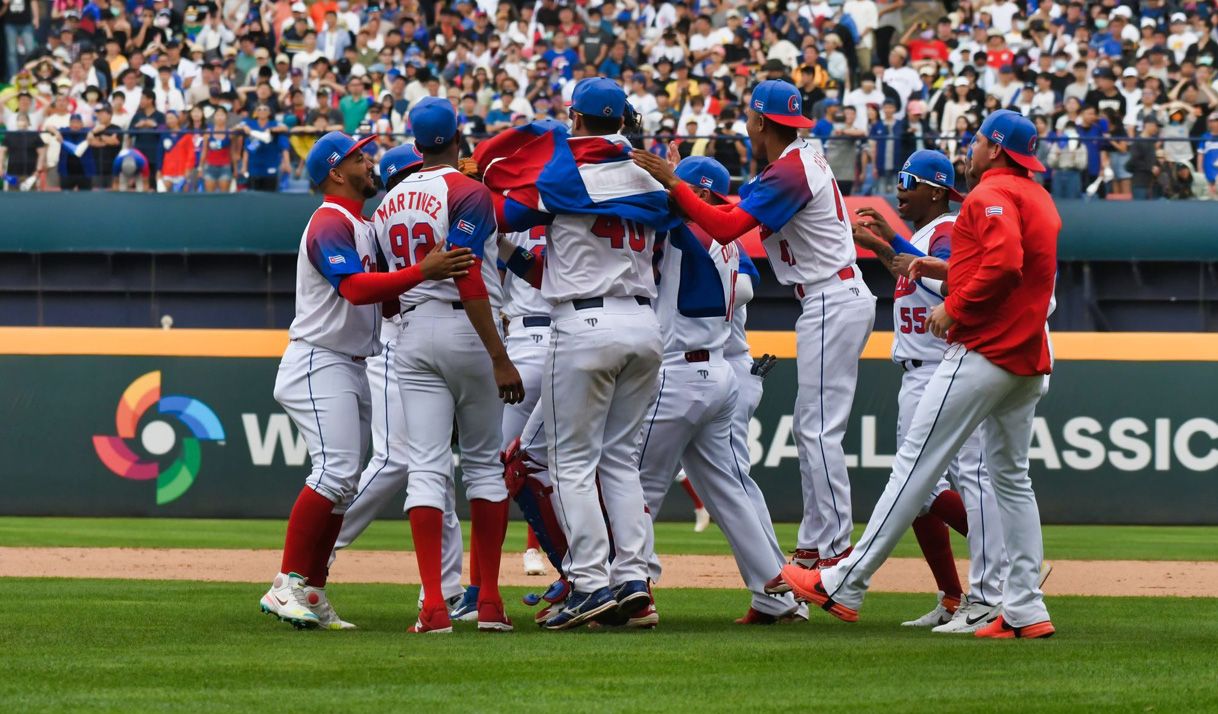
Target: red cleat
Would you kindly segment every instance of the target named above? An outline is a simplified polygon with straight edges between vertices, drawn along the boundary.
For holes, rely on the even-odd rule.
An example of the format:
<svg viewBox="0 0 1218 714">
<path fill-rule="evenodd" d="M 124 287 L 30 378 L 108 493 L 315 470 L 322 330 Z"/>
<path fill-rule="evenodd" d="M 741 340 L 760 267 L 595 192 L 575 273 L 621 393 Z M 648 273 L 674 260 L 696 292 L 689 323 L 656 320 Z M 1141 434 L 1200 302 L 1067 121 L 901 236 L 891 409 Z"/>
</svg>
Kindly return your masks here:
<svg viewBox="0 0 1218 714">
<path fill-rule="evenodd" d="M 810 569 L 817 567 L 817 563 L 821 560 L 819 551 L 816 549 L 796 549 L 791 559 L 791 563 Z"/>
<path fill-rule="evenodd" d="M 1041 639 L 1050 637 L 1055 634 L 1055 628 L 1049 620 L 1020 627 L 1010 626 L 1001 614 L 995 621 L 975 632 L 974 636 L 980 638 L 1005 639 Z"/>
<path fill-rule="evenodd" d="M 449 614 L 446 609 L 441 608 L 433 610 L 421 610 L 415 625 L 409 628 L 406 632 L 417 634 L 439 634 L 452 632 L 452 624 Z"/>
<path fill-rule="evenodd" d="M 790 586 L 792 591 L 797 598 L 813 603 L 830 614 L 845 622 L 856 622 L 858 618 L 858 611 L 835 602 L 828 594 L 821 581 L 821 574 L 819 570 L 813 570 L 805 569 L 795 565 L 786 565 L 782 570 L 781 577 Z"/>
<path fill-rule="evenodd" d="M 853 547 L 850 546 L 838 556 L 829 558 L 822 558 L 817 561 L 815 568 L 818 569 L 826 569 L 834 566 L 849 556 L 853 552 Z"/>
<path fill-rule="evenodd" d="M 795 610 L 783 615 L 778 616 L 764 613 L 750 607 L 745 615 L 735 620 L 735 624 L 744 625 L 768 625 L 792 623 L 804 621 L 804 618 L 800 617 Z"/>
<path fill-rule="evenodd" d="M 502 601 L 496 602 L 484 602 L 478 604 L 478 622 L 477 629 L 481 632 L 509 632 L 513 630 L 512 622 L 505 613 Z"/>
</svg>

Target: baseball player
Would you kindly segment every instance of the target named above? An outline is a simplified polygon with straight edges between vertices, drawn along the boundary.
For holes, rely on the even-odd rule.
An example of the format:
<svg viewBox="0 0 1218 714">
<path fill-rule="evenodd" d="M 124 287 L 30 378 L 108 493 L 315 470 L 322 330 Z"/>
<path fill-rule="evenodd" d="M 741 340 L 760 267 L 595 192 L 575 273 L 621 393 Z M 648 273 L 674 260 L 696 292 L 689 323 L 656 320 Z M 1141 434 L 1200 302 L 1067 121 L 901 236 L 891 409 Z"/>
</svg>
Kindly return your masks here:
<svg viewBox="0 0 1218 714">
<path fill-rule="evenodd" d="M 928 331 L 926 321 L 932 309 L 943 302 L 942 281 L 928 280 L 916 283 L 907 279 L 908 265 L 916 257 L 929 255 L 947 261 L 955 216 L 949 212 L 949 202 L 964 200 L 955 189 L 955 171 L 950 161 L 940 151 L 920 150 L 910 156 L 897 176 L 897 208 L 901 217 L 912 222 L 915 231 L 909 241 L 899 237 L 878 212 L 868 208 L 860 209 L 856 241 L 874 251 L 897 280 L 893 309 L 895 332 L 891 359 L 904 370 L 898 400 L 897 443 L 902 443 L 918 404 L 948 345 Z M 939 590 L 939 601 L 929 613 L 902 625 L 933 628 L 937 632 L 970 633 L 987 625 L 1000 615 L 1003 573 L 1006 563 L 996 500 L 982 454 L 982 430 L 973 431 L 946 470 L 957 491 L 941 476 L 912 526 Z M 968 538 L 970 557 L 969 593 L 964 597 L 952 554 L 948 525 Z"/>
<path fill-rule="evenodd" d="M 394 304 L 392 316 L 382 319 L 380 334 L 381 351 L 365 360 L 371 397 L 372 455 L 360 477 L 356 493 L 346 513 L 329 562 L 331 568 L 339 550 L 353 543 L 373 521 L 387 501 L 404 491 L 408 476 L 406 427 L 395 363 L 396 342 L 406 318 L 400 315 L 400 305 Z M 443 593 L 450 606 L 454 607 L 462 600 L 463 590 L 460 584 L 463 551 L 460 525 L 455 512 L 455 488 L 449 488 L 446 501 L 443 546 Z M 387 191 L 422 166 L 423 159 L 412 143 L 391 149 L 383 154 L 380 162 L 380 175 Z"/>
<path fill-rule="evenodd" d="M 546 222 L 550 225 L 541 295 L 553 305 L 551 343 L 545 366 L 541 400 L 558 514 L 569 540 L 566 571 L 574 590 L 561 610 L 543 624 L 548 629 L 569 629 L 594 619 L 630 618 L 650 605 L 645 552 L 648 526 L 638 472 L 637 442 L 646 407 L 654 393 L 661 355 L 660 329 L 650 305 L 656 294 L 651 262 L 656 227 L 668 228 L 673 223 L 662 187 L 627 160 L 630 142 L 620 134 L 627 112 L 626 92 L 612 79 L 582 79 L 572 94 L 572 135 L 554 129 L 538 139 L 553 147 L 553 156 L 513 155 L 489 165 L 483 179 L 499 193 L 508 192 L 500 207 L 505 223 L 515 230 Z M 609 565 L 610 543 L 601 501 L 613 533 L 614 560 Z M 527 182 L 518 180 L 524 169 L 541 161 Z"/>
<path fill-rule="evenodd" d="M 519 374 L 506 354 L 494 315 L 502 299 L 497 269 L 498 233 L 490 191 L 456 169 L 459 148 L 456 113 L 449 101 L 426 97 L 411 108 L 410 121 L 424 165 L 389 191 L 375 215 L 375 234 L 394 271 L 412 267 L 440 241 L 470 248 L 476 260 L 467 274 L 449 283 L 429 284 L 401 301 L 410 319 L 399 337 L 396 360 L 406 419 L 410 473 L 406 501 L 424 593 L 424 605 L 410 633 L 451 633 L 451 620 L 442 590 L 442 533 L 452 462 L 453 420 L 457 422 L 463 483 L 471 506 L 471 554 L 479 560 L 478 630 L 511 631 L 498 588 L 498 572 L 507 517 L 507 494 L 498 457 L 503 402 L 516 403 L 524 397 Z"/>
<path fill-rule="evenodd" d="M 752 605 L 741 622 L 768 624 L 796 616 L 797 605 L 789 594 L 768 595 L 763 586 L 778 574 L 785 561 L 780 551 L 770 545 L 777 542 L 768 514 L 761 516 L 754 507 L 751 494 L 760 491 L 733 452 L 734 441 L 732 433 L 738 390 L 737 377 L 722 353 L 731 333 L 740 252 L 736 241 L 719 246 L 695 226 L 681 226 L 669 232 L 659 264 L 659 294 L 655 307 L 664 341 L 664 354 L 658 391 L 643 423 L 640 457 L 640 476 L 649 512 L 654 521 L 681 463 L 730 544 L 741 574 L 752 595 Z M 718 274 L 713 288 L 721 292 L 721 313 L 691 318 L 681 306 L 696 285 L 687 279 L 693 272 L 689 263 L 696 254 L 708 250 Z M 731 182 L 727 170 L 711 158 L 689 157 L 676 166 L 675 175 L 697 191 L 701 200 L 723 204 Z M 658 583 L 662 569 L 654 551 L 654 537 L 650 531 L 650 580 Z"/>
<path fill-rule="evenodd" d="M 829 165 L 814 143 L 799 138 L 798 130 L 813 123 L 803 115 L 800 95 L 794 86 L 781 80 L 766 80 L 753 88 L 748 111 L 748 132 L 757 157 L 770 165 L 742 190 L 739 205 L 715 207 L 700 200 L 693 190 L 676 178 L 664 160 L 644 152 L 633 152 L 635 160 L 668 188 L 681 209 L 719 243 L 727 243 L 760 225 L 763 244 L 777 280 L 793 289 L 803 308 L 796 325 L 799 387 L 795 407 L 796 443 L 799 456 L 805 511 L 800 527 L 794 563 L 808 567 L 831 564 L 848 552 L 852 527 L 849 483 L 842 442 L 853 399 L 859 359 L 874 322 L 875 300 L 860 276 L 846 208 Z M 768 586 L 771 592 L 783 592 L 788 588 L 777 578 Z"/>
<path fill-rule="evenodd" d="M 289 517 L 280 571 L 259 604 L 262 610 L 301 628 L 349 629 L 353 626 L 338 617 L 325 594 L 329 558 L 360 476 L 363 454 L 370 437 L 370 395 L 364 361 L 378 352 L 382 302 L 391 301 L 425 281 L 464 275 L 475 260 L 468 248 L 445 252 L 438 247 L 409 269 L 393 273 L 376 273 L 378 255 L 373 229 L 361 216 L 364 199 L 376 194 L 371 164 L 361 147 L 375 137 L 356 140 L 338 131 L 319 138 L 305 160 L 310 179 L 325 193 L 324 201 L 311 217 L 303 233 L 298 256 L 295 317 L 289 329 L 290 340 L 276 378 L 274 397 L 294 421 L 309 449 L 312 469 Z"/>
<path fill-rule="evenodd" d="M 884 561 L 970 435 L 983 423 L 984 455 L 997 498 L 1010 569 L 1003 588 L 1003 614 L 973 635 L 986 638 L 1043 638 L 1055 634 L 1038 585 L 1042 563 L 1042 543 L 1038 510 L 1028 471 L 1028 456 L 1036 404 L 1047 389 L 1053 359 L 1046 327 L 1056 272 L 1056 244 L 1061 222 L 1051 198 L 1028 174 L 1045 170 L 1036 156 L 1037 134 L 1033 123 L 1015 112 L 1004 110 L 993 112 L 980 127 L 972 146 L 972 169 L 981 179 L 964 201 L 951 238 L 952 256 L 945 273 L 934 268 L 934 258 L 919 258 L 910 266 L 910 279 L 947 278 L 948 296 L 927 317 L 927 329 L 936 336 L 946 337 L 950 346 L 927 385 L 894 461 L 893 473 L 854 552 L 835 567 L 807 571 L 788 565 L 781 574 L 794 592 L 842 620 L 854 622 L 872 575 Z"/>
<path fill-rule="evenodd" d="M 529 417 L 539 401 L 543 369 L 550 339 L 551 306 L 542 296 L 541 292 L 519 276 L 506 270 L 503 281 L 504 303 L 501 317 L 508 322 L 506 344 L 508 353 L 521 375 L 525 390 L 525 399 L 519 403 L 505 407 L 502 425 L 502 451 L 506 450 L 520 436 Z M 547 226 L 539 225 L 528 230 L 505 234 L 507 242 L 520 247 L 537 257 L 541 256 L 545 247 Z M 524 569 L 527 575 L 543 575 L 545 570 L 535 533 L 529 529 L 524 557 Z"/>
</svg>

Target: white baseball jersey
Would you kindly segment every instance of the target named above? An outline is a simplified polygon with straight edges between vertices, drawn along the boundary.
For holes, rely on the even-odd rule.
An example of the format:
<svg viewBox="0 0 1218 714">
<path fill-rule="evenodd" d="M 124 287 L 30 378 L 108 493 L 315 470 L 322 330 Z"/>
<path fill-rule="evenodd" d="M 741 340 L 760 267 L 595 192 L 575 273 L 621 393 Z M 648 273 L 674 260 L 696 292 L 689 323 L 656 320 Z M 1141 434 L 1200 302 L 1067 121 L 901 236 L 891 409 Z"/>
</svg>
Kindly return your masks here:
<svg viewBox="0 0 1218 714">
<path fill-rule="evenodd" d="M 724 346 L 725 358 L 732 360 L 751 356 L 751 351 L 748 342 L 745 327 L 747 319 L 747 305 L 741 305 L 733 310 L 729 336 Z"/>
<path fill-rule="evenodd" d="M 826 158 L 809 140 L 797 139 L 753 181 L 742 188 L 740 207 L 760 222 L 763 245 L 777 281 L 785 285 L 805 285 L 823 281 L 854 263 L 857 257 L 846 207 Z"/>
<path fill-rule="evenodd" d="M 557 214 L 550 226 L 542 294 L 552 304 L 583 298 L 636 296 L 654 298 L 656 290 L 651 260 L 654 243 L 654 230 L 646 225 L 612 216 Z M 632 195 L 664 190 L 658 182 L 632 162 L 617 161 L 606 163 L 583 163 L 578 168 L 591 199 L 601 202 Z M 570 137 L 568 142 L 574 153 L 579 153 L 579 145 L 583 140 L 609 141 L 619 144 L 629 144 L 628 140 L 619 134 L 601 137 Z"/>
<path fill-rule="evenodd" d="M 492 200 L 488 189 L 450 166 L 421 170 L 405 178 L 385 196 L 374 217 L 375 234 L 392 271 L 420 263 L 441 239 L 450 247 L 468 247 L 482 260 L 481 271 L 491 304 L 494 308 L 502 303 L 502 290 L 497 268 L 498 252 L 497 227 Z M 458 286 L 451 280 L 424 282 L 401 296 L 402 307 L 417 305 L 430 300 L 461 302 Z"/>
<path fill-rule="evenodd" d="M 891 358 L 898 363 L 908 360 L 919 360 L 925 362 L 939 362 L 947 348 L 946 341 L 933 335 L 927 328 L 927 320 L 932 309 L 943 302 L 943 298 L 926 287 L 903 277 L 899 277 L 894 292 L 893 314 L 894 324 L 894 337 Z M 952 214 L 945 214 L 934 219 L 911 236 L 910 243 L 924 253 L 946 260 L 950 254 L 950 239 L 956 216 Z"/>
<path fill-rule="evenodd" d="M 541 291 L 535 288 L 526 281 L 508 270 L 503 282 L 503 301 L 502 316 L 508 319 L 527 316 L 549 316 L 552 306 L 544 298 Z M 529 251 L 539 258 L 546 244 L 547 226 L 537 226 L 529 230 L 504 234 L 508 241 Z"/>
<path fill-rule="evenodd" d="M 664 244 L 659 269 L 658 299 L 654 305 L 660 325 L 665 354 L 682 353 L 690 351 L 723 349 L 730 335 L 734 310 L 736 276 L 739 269 L 739 248 L 736 242 L 725 245 L 716 244 L 697 226 L 690 224 L 689 229 L 709 252 L 720 277 L 720 284 L 708 288 L 716 288 L 722 292 L 726 307 L 726 315 L 719 317 L 691 318 L 680 313 L 678 304 L 683 292 L 695 289 L 688 281 L 682 282 L 682 263 L 685 258 L 684 252 L 669 241 Z"/>
<path fill-rule="evenodd" d="M 361 206 L 355 202 L 327 196 L 322 204 L 312 215 L 303 233 L 298 253 L 295 301 L 295 316 L 289 328 L 289 339 L 299 340 L 343 354 L 366 357 L 379 353 L 381 313 L 379 304 L 356 306 L 339 294 L 338 287 L 344 277 L 358 273 L 376 271 L 376 252 L 373 228 L 360 214 Z"/>
</svg>

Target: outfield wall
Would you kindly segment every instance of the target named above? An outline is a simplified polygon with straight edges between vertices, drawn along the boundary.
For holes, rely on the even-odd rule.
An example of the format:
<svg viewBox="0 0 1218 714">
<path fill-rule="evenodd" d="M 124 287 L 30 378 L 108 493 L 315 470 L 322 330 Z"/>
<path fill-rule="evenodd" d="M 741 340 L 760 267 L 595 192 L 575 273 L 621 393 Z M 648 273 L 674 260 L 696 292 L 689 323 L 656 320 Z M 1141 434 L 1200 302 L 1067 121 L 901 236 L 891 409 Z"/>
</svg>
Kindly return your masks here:
<svg viewBox="0 0 1218 714">
<path fill-rule="evenodd" d="M 67 328 L 0 328 L 0 424 L 0 480 L 5 488 L 0 515 L 282 517 L 287 513 L 308 468 L 302 440 L 270 394 L 286 334 L 275 330 L 171 330 Z M 1065 333 L 1054 336 L 1059 364 L 1038 415 L 1030 463 L 1045 522 L 1057 523 L 1218 524 L 1218 357 L 1218 334 Z M 765 491 L 776 521 L 798 520 L 801 502 L 791 417 L 795 388 L 794 335 L 786 332 L 754 332 L 754 353 L 771 352 L 783 358 L 766 381 L 766 394 L 751 427 L 750 444 L 755 476 Z M 885 481 L 895 448 L 895 401 L 901 371 L 887 359 L 891 334 L 876 333 L 867 347 L 846 442 L 857 520 L 865 520 Z M 675 488 L 664 517 L 689 518 L 684 494 Z"/>
</svg>

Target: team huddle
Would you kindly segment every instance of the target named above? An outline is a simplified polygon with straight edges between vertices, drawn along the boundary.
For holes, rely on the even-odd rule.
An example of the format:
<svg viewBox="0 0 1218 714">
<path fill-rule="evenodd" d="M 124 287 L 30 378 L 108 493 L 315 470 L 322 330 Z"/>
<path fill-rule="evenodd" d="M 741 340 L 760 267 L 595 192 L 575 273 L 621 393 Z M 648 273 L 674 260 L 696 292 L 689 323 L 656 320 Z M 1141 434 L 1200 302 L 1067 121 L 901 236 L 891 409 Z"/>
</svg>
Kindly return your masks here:
<svg viewBox="0 0 1218 714">
<path fill-rule="evenodd" d="M 328 602 L 325 587 L 330 565 L 403 487 L 422 588 L 414 633 L 451 633 L 453 620 L 474 620 L 481 631 L 511 631 L 498 586 L 509 499 L 516 503 L 560 579 L 528 601 L 541 628 L 656 627 L 662 564 L 655 551 L 653 524 L 673 480 L 683 473 L 727 539 L 750 598 L 744 626 L 806 620 L 809 602 L 846 621 L 855 621 L 870 579 L 912 522 L 941 594 L 932 612 L 904 624 L 999 638 L 1050 636 L 1054 632 L 1039 587 L 1047 573 L 1027 458 L 1035 405 L 1047 389 L 1052 363 L 1048 332 L 1060 221 L 1049 197 L 1027 174 L 1037 170 L 1034 125 L 1017 113 L 997 111 L 982 126 L 970 151 L 968 197 L 953 218 L 955 172 L 945 156 L 925 150 L 910 156 L 899 176 L 898 210 L 917 230 L 906 240 L 872 210 L 850 215 L 818 143 L 799 136 L 807 126 L 796 87 L 774 79 L 755 86 L 748 107 L 748 134 L 763 170 L 731 203 L 729 173 L 712 159 L 691 156 L 674 166 L 652 153 L 634 152 L 621 130 L 636 119 L 619 84 L 599 77 L 580 81 L 571 98 L 571 126 L 546 120 L 510 130 L 480 144 L 472 159 L 458 159 L 457 116 L 447 99 L 423 99 L 409 111 L 416 143 L 386 152 L 379 169 L 387 192 L 369 220 L 362 215 L 364 201 L 377 193 L 372 165 L 357 140 L 335 131 L 319 140 L 306 159 L 310 178 L 326 195 L 302 235 L 297 270 L 296 312 L 274 393 L 307 442 L 313 467 L 289 518 L 281 567 L 260 608 L 298 627 L 351 628 Z M 749 474 L 748 430 L 772 357 L 752 358 L 744 329 L 746 308 L 761 277 L 736 239 L 757 228 L 775 277 L 802 305 L 796 326 L 798 389 L 793 412 L 805 510 L 789 563 L 778 541 L 763 494 Z M 893 359 L 903 370 L 894 471 L 860 540 L 853 545 L 850 487 L 842 443 L 854 397 L 859 359 L 872 330 L 876 303 L 856 264 L 856 243 L 872 250 L 897 278 Z M 471 518 L 469 587 L 462 587 L 462 534 L 455 512 L 454 429 L 457 459 Z M 967 592 L 959 584 L 947 527 L 967 535 L 971 563 Z"/>
</svg>

